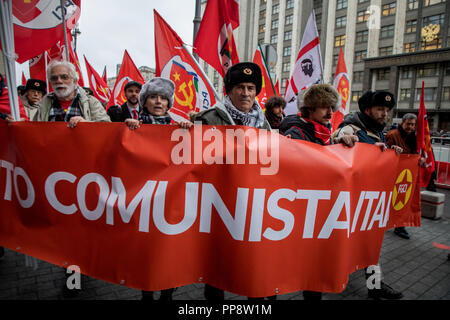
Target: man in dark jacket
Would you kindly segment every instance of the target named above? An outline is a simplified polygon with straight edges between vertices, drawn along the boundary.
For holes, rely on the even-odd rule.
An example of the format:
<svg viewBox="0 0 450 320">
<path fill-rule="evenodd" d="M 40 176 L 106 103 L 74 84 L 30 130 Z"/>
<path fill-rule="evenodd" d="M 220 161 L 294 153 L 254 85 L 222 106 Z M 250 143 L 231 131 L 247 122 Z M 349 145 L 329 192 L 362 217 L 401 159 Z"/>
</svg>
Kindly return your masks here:
<svg viewBox="0 0 450 320">
<path fill-rule="evenodd" d="M 127 119 L 138 119 L 141 108 L 139 101 L 139 97 L 142 86 L 142 84 L 138 82 L 134 81 L 129 81 L 124 87 L 124 93 L 127 100 L 122 106 L 115 105 L 108 108 L 107 112 L 112 122 L 123 122 Z"/>
<path fill-rule="evenodd" d="M 333 86 L 326 84 L 314 84 L 302 94 L 297 101 L 300 113 L 287 116 L 281 123 L 280 130 L 281 133 L 293 139 L 308 141 L 325 146 L 333 143 L 331 139 L 331 126 L 330 121 L 333 113 L 339 109 L 340 101 L 340 95 Z M 334 143 L 341 143 L 351 147 L 356 143 L 357 137 L 352 135 L 348 135 L 340 138 L 336 138 Z M 322 292 L 307 291 L 303 291 L 304 300 L 321 300 L 322 296 Z"/>
<path fill-rule="evenodd" d="M 236 64 L 229 68 L 225 76 L 224 81 L 225 90 L 226 94 L 224 104 L 218 102 L 213 108 L 200 112 L 194 116 L 195 122 L 200 122 L 205 125 L 244 125 L 262 129 L 271 130 L 270 126 L 264 115 L 262 110 L 255 97 L 260 93 L 262 86 L 262 75 L 261 70 L 258 65 L 250 62 L 244 62 Z M 210 300 L 219 301 L 224 299 L 224 291 L 206 283 L 204 291 L 205 299 Z"/>
<path fill-rule="evenodd" d="M 333 137 L 342 137 L 346 135 L 356 135 L 360 142 L 376 145 L 380 147 L 383 151 L 387 149 L 383 132 L 385 126 L 388 113 L 395 105 L 395 99 L 392 93 L 385 91 L 367 91 L 358 101 L 360 112 L 347 115 L 337 130 L 333 133 Z M 368 289 L 369 297 L 376 299 L 399 299 L 403 297 L 402 293 L 393 289 L 382 281 L 379 288 Z M 400 147 L 392 144 L 391 148 L 395 150 L 398 155 L 404 150 Z M 366 279 L 370 278 L 369 268 L 366 268 Z M 380 266 L 371 266 L 373 270 L 378 269 L 381 274 Z"/>
</svg>

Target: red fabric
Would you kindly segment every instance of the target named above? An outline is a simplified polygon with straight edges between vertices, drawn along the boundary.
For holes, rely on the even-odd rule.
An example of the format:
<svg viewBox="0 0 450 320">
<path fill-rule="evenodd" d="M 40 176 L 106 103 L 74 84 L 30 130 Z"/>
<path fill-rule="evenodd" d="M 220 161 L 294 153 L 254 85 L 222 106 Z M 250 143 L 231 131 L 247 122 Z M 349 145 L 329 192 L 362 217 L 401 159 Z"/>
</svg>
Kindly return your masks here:
<svg viewBox="0 0 450 320">
<path fill-rule="evenodd" d="M 48 64 L 49 60 L 48 53 L 46 50 L 45 52 L 33 58 L 29 61 L 30 77 L 30 78 L 42 80 L 47 82 L 47 88 L 49 87 L 46 75 L 46 68 Z M 52 90 L 48 90 L 49 93 Z"/>
<path fill-rule="evenodd" d="M 197 112 L 202 111 L 211 107 L 216 103 L 214 92 L 207 80 L 195 62 L 183 46 L 183 41 L 159 14 L 156 10 L 154 10 L 155 32 L 156 70 L 156 75 L 173 81 L 175 85 L 174 99 L 174 103 L 169 112 L 176 122 L 189 120 L 188 113 L 192 111 Z"/>
<path fill-rule="evenodd" d="M 225 126 L 199 126 L 186 130 L 170 125 L 146 125 L 132 132 L 121 123 L 81 123 L 73 130 L 63 123 L 16 123 L 9 125 L 0 120 L 0 159 L 3 165 L 0 169 L 0 245 L 60 266 L 78 265 L 84 275 L 133 288 L 153 291 L 201 282 L 244 296 L 259 297 L 305 290 L 324 292 L 340 292 L 345 289 L 350 273 L 378 262 L 385 231 L 398 226 L 420 226 L 420 189 L 418 185 L 418 155 L 396 155 L 393 149 L 383 152 L 375 146 L 361 143 L 350 149 L 341 145 L 323 146 L 303 141 L 287 139 L 279 134 L 247 127 Z M 256 164 L 222 164 L 211 162 L 212 148 L 220 141 L 225 147 L 215 149 L 216 159 L 225 160 L 229 151 L 236 155 L 240 149 L 260 156 Z M 263 156 L 268 143 L 279 148 L 278 171 L 271 175 L 262 175 L 261 170 L 269 167 Z M 181 144 L 187 147 L 182 154 L 190 159 L 185 164 L 173 159 L 173 154 Z M 244 131 L 239 143 L 226 137 L 228 131 L 238 129 Z M 201 159 L 194 164 L 197 152 Z M 37 166 L 33 159 L 42 159 Z M 252 144 L 245 141 L 253 136 Z"/>
<path fill-rule="evenodd" d="M 111 98 L 111 91 L 106 83 L 89 63 L 86 58 L 87 57 L 84 57 L 86 66 L 89 83 L 90 88 L 93 90 L 94 96 L 96 98 L 103 103 L 108 103 Z"/>
<path fill-rule="evenodd" d="M 341 105 L 337 111 L 333 113 L 331 121 L 332 131 L 337 130 L 338 127 L 343 120 L 347 104 L 349 101 L 349 97 L 350 83 L 349 81 L 343 51 L 341 46 L 340 49 L 335 75 L 334 86 L 341 96 Z"/>
<path fill-rule="evenodd" d="M 8 88 L 4 87 L 3 90 L 2 94 L 0 97 L 0 111 L 1 113 L 12 114 L 8 95 Z M 22 102 L 20 98 L 18 99 L 19 105 L 19 109 L 20 117 L 25 120 L 27 121 L 29 120 L 26 114 L 25 109 Z"/>
<path fill-rule="evenodd" d="M 58 101 L 60 105 L 63 109 L 66 113 L 68 109 L 72 103 L 73 100 L 69 101 L 62 101 L 58 100 Z"/>
<path fill-rule="evenodd" d="M 277 79 L 275 86 L 276 94 L 277 96 L 281 97 L 280 90 L 279 80 Z"/>
<path fill-rule="evenodd" d="M 27 80 L 25 76 L 24 72 L 22 72 L 22 85 L 26 86 L 27 82 Z"/>
<path fill-rule="evenodd" d="M 420 101 L 420 106 L 417 124 L 416 138 L 417 148 L 417 153 L 425 157 L 426 161 L 425 165 L 420 167 L 420 171 L 421 187 L 426 187 L 431 179 L 431 175 L 435 170 L 435 161 L 431 144 L 431 140 L 428 121 L 427 114 L 424 101 L 424 82 L 422 82 L 422 91 Z"/>
<path fill-rule="evenodd" d="M 105 65 L 103 72 L 102 78 L 103 80 L 106 84 L 108 83 L 107 78 L 107 72 L 106 67 Z"/>
<path fill-rule="evenodd" d="M 133 119 L 137 120 L 138 119 L 138 115 L 136 110 L 132 110 L 133 112 Z"/>
<path fill-rule="evenodd" d="M 265 109 L 265 104 L 267 99 L 276 95 L 274 87 L 266 65 L 266 62 L 260 49 L 259 44 L 254 55 L 253 62 L 259 66 L 262 72 L 262 86 L 261 91 L 257 97 L 256 97 L 262 108 Z"/>
<path fill-rule="evenodd" d="M 311 120 L 307 118 L 302 118 L 304 120 L 314 125 L 314 134 L 316 138 L 322 141 L 324 145 L 330 145 L 331 141 L 330 136 L 331 138 L 331 131 L 327 128 L 321 124 Z M 301 117 L 301 114 L 297 114 L 300 116 Z"/>
<path fill-rule="evenodd" d="M 135 81 L 144 84 L 145 80 L 131 58 L 126 49 L 125 50 L 120 70 L 119 71 L 114 88 L 112 92 L 111 98 L 107 106 L 107 110 L 111 105 L 121 105 L 126 102 L 126 98 L 124 94 L 124 86 L 130 81 Z"/>
<path fill-rule="evenodd" d="M 233 34 L 233 30 L 239 26 L 239 4 L 234 0 L 211 0 L 207 2 L 206 7 L 194 44 L 194 51 L 204 60 L 215 69 L 224 77 L 226 72 L 229 67 L 239 62 L 239 58 L 237 52 Z"/>
<path fill-rule="evenodd" d="M 12 8 L 13 16 L 17 19 L 14 25 L 14 33 L 15 51 L 18 57 L 16 62 L 22 63 L 37 56 L 54 45 L 59 41 L 64 41 L 64 36 L 60 6 L 60 2 L 56 1 L 48 1 L 31 0 L 27 1 L 12 1 Z M 78 21 L 81 14 L 81 0 L 73 0 L 65 6 L 67 12 L 66 21 L 67 30 L 71 30 Z"/>
</svg>

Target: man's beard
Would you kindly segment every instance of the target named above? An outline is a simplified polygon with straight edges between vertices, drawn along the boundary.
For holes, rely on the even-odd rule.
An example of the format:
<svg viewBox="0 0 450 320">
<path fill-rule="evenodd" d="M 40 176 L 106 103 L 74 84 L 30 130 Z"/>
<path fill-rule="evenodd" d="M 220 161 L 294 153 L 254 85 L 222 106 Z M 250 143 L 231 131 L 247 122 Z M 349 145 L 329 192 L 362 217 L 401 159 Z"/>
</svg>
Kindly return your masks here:
<svg viewBox="0 0 450 320">
<path fill-rule="evenodd" d="M 76 84 L 74 82 L 73 84 L 67 85 L 58 85 L 54 90 L 54 92 L 57 98 L 59 99 L 63 99 L 67 98 L 74 92 L 76 88 Z M 60 89 L 63 88 L 63 90 Z"/>
</svg>

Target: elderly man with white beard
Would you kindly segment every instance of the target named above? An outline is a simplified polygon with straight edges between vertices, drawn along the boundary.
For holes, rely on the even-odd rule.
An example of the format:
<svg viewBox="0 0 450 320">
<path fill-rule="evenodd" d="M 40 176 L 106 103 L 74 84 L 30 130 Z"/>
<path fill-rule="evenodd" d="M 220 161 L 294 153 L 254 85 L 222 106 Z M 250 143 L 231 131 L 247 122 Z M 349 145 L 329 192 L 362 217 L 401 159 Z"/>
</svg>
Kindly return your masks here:
<svg viewBox="0 0 450 320">
<path fill-rule="evenodd" d="M 110 122 L 110 119 L 101 103 L 96 98 L 87 95 L 83 89 L 78 87 L 78 83 L 79 77 L 73 64 L 66 61 L 60 61 L 54 60 L 49 65 L 47 69 L 47 76 L 53 90 L 53 92 L 47 95 L 42 99 L 39 111 L 32 120 L 49 122 L 62 121 L 68 123 L 68 127 L 72 128 L 76 127 L 79 122 L 89 121 L 94 122 Z"/>
</svg>

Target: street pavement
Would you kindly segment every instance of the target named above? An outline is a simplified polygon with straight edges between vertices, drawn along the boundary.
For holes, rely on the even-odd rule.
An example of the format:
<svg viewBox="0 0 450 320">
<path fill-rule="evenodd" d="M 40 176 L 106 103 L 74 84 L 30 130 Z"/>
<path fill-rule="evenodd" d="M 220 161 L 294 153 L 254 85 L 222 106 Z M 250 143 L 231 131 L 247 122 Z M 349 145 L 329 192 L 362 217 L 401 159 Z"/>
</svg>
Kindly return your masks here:
<svg viewBox="0 0 450 320">
<path fill-rule="evenodd" d="M 422 218 L 422 227 L 406 228 L 412 237 L 408 241 L 395 235 L 392 230 L 386 231 L 380 260 L 385 282 L 394 288 L 403 292 L 404 296 L 403 300 L 450 300 L 450 262 L 446 258 L 450 252 L 433 246 L 434 242 L 450 246 L 450 190 L 438 188 L 438 192 L 444 193 L 446 197 L 444 216 L 438 220 Z M 66 281 L 63 268 L 39 260 L 37 269 L 25 265 L 25 255 L 6 249 L 5 256 L 0 261 L 0 300 L 63 300 L 62 288 Z M 109 283 L 83 275 L 82 280 L 82 292 L 76 297 L 68 300 L 141 300 L 141 291 Z M 364 272 L 360 270 L 350 275 L 348 285 L 343 292 L 336 294 L 323 294 L 323 300 L 368 300 Z M 177 289 L 173 295 L 174 300 L 203 300 L 203 284 L 191 284 Z M 303 300 L 302 292 L 294 292 L 286 294 L 279 295 L 277 300 Z M 245 297 L 226 292 L 225 300 L 245 300 Z M 157 299 L 160 293 L 155 293 Z"/>
</svg>

